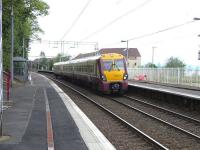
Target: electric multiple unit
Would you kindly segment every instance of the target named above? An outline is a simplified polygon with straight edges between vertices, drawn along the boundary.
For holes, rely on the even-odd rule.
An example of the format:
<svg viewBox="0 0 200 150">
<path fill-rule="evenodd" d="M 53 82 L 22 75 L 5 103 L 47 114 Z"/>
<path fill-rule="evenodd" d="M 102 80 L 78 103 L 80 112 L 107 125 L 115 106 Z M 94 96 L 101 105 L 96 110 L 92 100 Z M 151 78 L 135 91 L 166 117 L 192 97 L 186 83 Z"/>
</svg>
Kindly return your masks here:
<svg viewBox="0 0 200 150">
<path fill-rule="evenodd" d="M 123 55 L 114 53 L 109 53 L 107 54 L 102 54 L 98 56 L 95 56 L 84 58 L 63 62 L 55 63 L 53 69 L 55 75 L 58 76 L 63 76 L 69 79 L 79 83 L 86 84 L 90 86 L 96 90 L 100 91 L 104 93 L 113 93 L 117 92 L 122 94 L 123 93 L 128 90 L 128 80 L 127 82 L 128 77 L 125 59 Z"/>
</svg>

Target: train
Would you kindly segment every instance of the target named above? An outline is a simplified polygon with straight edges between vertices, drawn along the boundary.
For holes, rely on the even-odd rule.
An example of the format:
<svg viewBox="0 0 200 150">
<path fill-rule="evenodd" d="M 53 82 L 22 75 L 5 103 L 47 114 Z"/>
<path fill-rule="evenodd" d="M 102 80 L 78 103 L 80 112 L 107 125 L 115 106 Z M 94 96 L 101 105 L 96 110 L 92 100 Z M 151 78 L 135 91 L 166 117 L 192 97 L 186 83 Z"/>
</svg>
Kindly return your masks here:
<svg viewBox="0 0 200 150">
<path fill-rule="evenodd" d="M 53 65 L 53 70 L 54 74 L 56 77 L 61 76 L 73 81 L 87 85 L 93 88 L 94 89 L 107 94 L 115 93 L 124 94 L 128 89 L 128 75 L 125 57 L 123 55 L 115 53 L 108 53 L 106 54 L 102 54 L 97 56 L 93 56 L 89 57 L 66 61 L 64 62 L 58 62 Z"/>
</svg>

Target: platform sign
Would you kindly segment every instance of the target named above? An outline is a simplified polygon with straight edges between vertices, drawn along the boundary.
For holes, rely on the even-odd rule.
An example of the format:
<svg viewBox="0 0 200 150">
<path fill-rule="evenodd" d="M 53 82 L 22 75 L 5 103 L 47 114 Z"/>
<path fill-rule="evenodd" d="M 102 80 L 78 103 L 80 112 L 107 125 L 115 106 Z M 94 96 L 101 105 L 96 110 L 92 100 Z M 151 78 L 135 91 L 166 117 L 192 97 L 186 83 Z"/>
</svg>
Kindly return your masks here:
<svg viewBox="0 0 200 150">
<path fill-rule="evenodd" d="M 2 132 L 2 126 L 3 122 L 2 124 L 3 118 L 3 67 L 2 52 L 2 0 L 0 0 L 0 135 L 1 137 L 3 133 Z"/>
</svg>

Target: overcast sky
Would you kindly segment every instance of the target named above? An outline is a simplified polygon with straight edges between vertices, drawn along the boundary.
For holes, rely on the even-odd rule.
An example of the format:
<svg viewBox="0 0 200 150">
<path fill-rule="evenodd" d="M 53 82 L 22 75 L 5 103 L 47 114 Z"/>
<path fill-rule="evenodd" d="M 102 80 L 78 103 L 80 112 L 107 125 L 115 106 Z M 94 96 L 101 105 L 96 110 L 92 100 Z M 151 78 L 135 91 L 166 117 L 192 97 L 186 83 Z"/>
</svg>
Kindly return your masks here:
<svg viewBox="0 0 200 150">
<path fill-rule="evenodd" d="M 200 65 L 200 59 L 198 62 L 198 50 L 200 50 L 200 37 L 196 36 L 200 34 L 200 21 L 196 21 L 191 23 L 186 23 L 192 21 L 194 17 L 200 18 L 200 0 L 55 0 L 45 0 L 50 6 L 50 12 L 48 16 L 39 18 L 40 27 L 44 30 L 45 34 L 41 35 L 43 41 L 57 41 L 61 40 L 66 41 L 89 42 L 98 42 L 98 49 L 110 47 L 126 47 L 126 43 L 121 43 L 121 40 L 129 40 L 129 48 L 137 48 L 141 54 L 143 65 L 152 61 L 152 47 L 156 47 L 154 54 L 154 63 L 163 65 L 170 56 L 178 57 L 185 62 L 188 66 L 193 65 L 197 66 Z M 33 59 L 40 54 L 41 50 L 45 52 L 46 56 L 54 56 L 60 52 L 60 45 L 49 45 L 48 42 L 41 42 L 43 43 L 34 42 L 31 46 L 30 59 Z M 66 44 L 64 47 L 64 52 L 70 55 L 74 56 L 80 53 L 90 52 L 94 50 L 94 45 L 87 46 L 79 45 L 74 48 L 74 45 L 70 44 Z M 185 25 L 149 36 L 144 36 L 143 38 L 135 39 L 134 38 L 153 33 L 181 24 L 185 24 Z"/>
</svg>

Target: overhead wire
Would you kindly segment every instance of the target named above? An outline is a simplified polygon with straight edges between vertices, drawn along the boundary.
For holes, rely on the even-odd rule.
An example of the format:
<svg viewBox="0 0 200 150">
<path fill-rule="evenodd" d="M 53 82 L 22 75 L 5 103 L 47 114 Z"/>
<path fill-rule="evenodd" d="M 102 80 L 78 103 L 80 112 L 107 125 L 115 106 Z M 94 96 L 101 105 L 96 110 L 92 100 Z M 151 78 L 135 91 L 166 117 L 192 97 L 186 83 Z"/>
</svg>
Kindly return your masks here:
<svg viewBox="0 0 200 150">
<path fill-rule="evenodd" d="M 156 34 L 170 30 L 181 27 L 182 26 L 195 22 L 193 19 L 192 21 L 188 21 L 184 23 L 177 25 L 172 26 L 158 31 L 146 34 L 139 36 L 129 39 L 127 40 L 129 41 L 138 39 L 143 38 L 154 35 L 155 34 Z"/>
<path fill-rule="evenodd" d="M 71 30 L 75 25 L 79 19 L 86 9 L 92 0 L 88 0 L 88 1 L 79 14 L 76 18 L 72 23 L 70 27 L 68 29 L 63 35 L 60 40 L 63 40 L 66 35 L 69 34 L 69 33 Z"/>
<path fill-rule="evenodd" d="M 188 24 L 195 22 L 195 20 L 191 20 L 193 21 L 188 21 L 184 23 L 177 25 L 172 26 L 164 29 L 158 30 L 159 31 L 149 33 L 135 37 L 128 39 L 126 40 L 128 41 L 137 40 L 143 38 L 144 38 L 155 35 L 156 34 L 157 34 L 170 30 L 181 27 Z M 122 43 L 120 42 L 114 42 L 117 43 Z M 106 44 L 106 45 L 110 45 L 111 44 Z M 114 43 L 110 43 L 112 44 Z"/>
<path fill-rule="evenodd" d="M 113 20 L 102 27 L 94 32 L 90 34 L 81 40 L 82 41 L 83 41 L 89 38 L 102 31 L 109 27 L 109 26 L 113 24 L 124 17 L 135 11 L 136 11 L 144 6 L 151 1 L 153 0 L 146 0 L 146 1 L 142 3 L 133 9 L 130 10 L 118 17 L 117 17 Z"/>
</svg>

